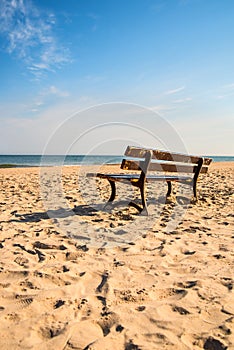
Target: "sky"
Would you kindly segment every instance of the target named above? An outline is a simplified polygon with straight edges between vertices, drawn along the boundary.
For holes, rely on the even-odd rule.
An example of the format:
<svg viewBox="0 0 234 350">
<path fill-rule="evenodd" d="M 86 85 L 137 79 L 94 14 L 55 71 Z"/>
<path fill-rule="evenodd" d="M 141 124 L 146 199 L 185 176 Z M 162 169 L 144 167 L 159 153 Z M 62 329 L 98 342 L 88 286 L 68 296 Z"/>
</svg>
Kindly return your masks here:
<svg viewBox="0 0 234 350">
<path fill-rule="evenodd" d="M 64 137 L 68 140 L 71 132 L 71 145 L 66 142 L 66 147 L 82 154 L 90 151 L 89 144 L 94 134 L 87 132 L 91 128 L 98 128 L 99 124 L 134 122 L 132 111 L 136 108 L 137 129 L 147 126 L 147 130 L 157 134 L 158 139 L 168 128 L 173 129 L 175 141 L 174 151 L 182 151 L 177 141 L 179 137 L 188 152 L 193 154 L 214 155 L 234 155 L 233 131 L 234 123 L 234 2 L 229 0 L 70 0 L 0 0 L 0 154 L 42 154 L 52 139 L 54 153 L 61 153 L 63 141 L 63 132 L 68 133 Z M 130 130 L 121 128 L 113 130 L 115 141 L 112 146 L 110 127 L 98 129 L 106 146 L 108 153 L 122 154 L 121 145 L 133 142 L 152 147 L 152 141 L 144 131 L 141 135 L 137 132 L 133 141 L 134 128 Z M 126 107 L 127 112 L 132 105 L 130 118 L 123 112 L 124 108 L 117 109 L 124 117 L 117 118 L 116 109 L 118 103 Z M 72 147 L 75 143 L 74 138 L 85 134 L 90 136 L 77 148 Z M 65 127 L 72 115 L 73 120 L 72 125 L 73 131 Z M 103 121 L 101 111 L 110 115 Z M 160 128 L 162 124 L 167 125 L 162 132 Z M 144 113 L 142 107 L 151 113 Z M 90 113 L 80 112 L 88 109 Z M 163 144 L 167 148 L 167 139 Z M 118 144 L 118 138 L 123 141 Z"/>
</svg>

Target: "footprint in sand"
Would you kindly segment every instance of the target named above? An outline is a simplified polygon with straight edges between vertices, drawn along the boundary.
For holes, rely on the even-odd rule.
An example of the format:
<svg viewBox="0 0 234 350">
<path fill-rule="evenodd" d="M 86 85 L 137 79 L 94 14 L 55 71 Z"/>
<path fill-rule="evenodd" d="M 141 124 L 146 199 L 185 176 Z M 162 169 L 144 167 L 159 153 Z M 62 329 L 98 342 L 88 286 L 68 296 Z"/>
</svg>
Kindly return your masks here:
<svg viewBox="0 0 234 350">
<path fill-rule="evenodd" d="M 203 349 L 208 350 L 225 350 L 229 348 L 226 346 L 221 342 L 219 340 L 212 337 L 210 337 L 205 341 Z"/>
<path fill-rule="evenodd" d="M 178 282 L 176 285 L 181 288 L 186 288 L 186 289 L 195 287 L 197 285 L 197 281 L 186 281 L 184 282 Z"/>
<path fill-rule="evenodd" d="M 154 299 L 161 300 L 169 298 L 173 300 L 179 300 L 183 298 L 187 295 L 188 292 L 185 290 L 183 289 L 170 288 L 166 289 L 156 289 L 153 294 L 154 294 Z"/>
</svg>

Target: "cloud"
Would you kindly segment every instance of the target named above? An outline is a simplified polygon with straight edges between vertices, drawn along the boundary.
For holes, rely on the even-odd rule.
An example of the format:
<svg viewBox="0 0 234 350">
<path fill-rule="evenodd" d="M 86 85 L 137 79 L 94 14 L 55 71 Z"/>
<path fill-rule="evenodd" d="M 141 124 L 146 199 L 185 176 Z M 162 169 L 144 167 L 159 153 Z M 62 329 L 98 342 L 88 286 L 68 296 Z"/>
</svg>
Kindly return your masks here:
<svg viewBox="0 0 234 350">
<path fill-rule="evenodd" d="M 220 95 L 216 96 L 216 99 L 220 100 L 231 97 L 234 95 L 234 91 L 232 91 L 232 92 Z"/>
<path fill-rule="evenodd" d="M 173 103 L 182 103 L 187 102 L 192 100 L 192 98 L 190 97 L 186 97 L 186 98 L 174 100 Z"/>
<path fill-rule="evenodd" d="M 60 90 L 56 87 L 54 86 L 50 86 L 48 90 L 49 93 L 53 95 L 55 95 L 59 97 L 68 97 L 69 95 L 69 93 L 65 91 Z"/>
<path fill-rule="evenodd" d="M 170 95 L 175 94 L 179 92 L 184 90 L 185 88 L 185 86 L 183 86 L 178 88 L 170 90 L 169 90 L 164 93 L 166 95 Z"/>
<path fill-rule="evenodd" d="M 55 103 L 58 103 L 59 99 L 60 98 L 64 99 L 69 97 L 71 95 L 66 91 L 62 90 L 53 85 L 51 85 L 51 86 L 42 90 L 33 100 L 29 105 L 25 106 L 25 111 L 28 111 L 25 113 L 28 113 L 33 112 L 34 114 L 39 112 L 44 109 L 47 108 Z"/>
<path fill-rule="evenodd" d="M 56 22 L 56 16 L 52 13 L 44 13 L 29 0 L 25 1 L 26 0 L 0 0 L 0 33 L 3 37 L 5 41 L 5 51 L 22 60 L 28 69 L 36 78 L 40 78 L 45 72 L 54 71 L 62 66 L 62 65 L 71 61 L 69 50 L 60 43 L 54 33 Z"/>
<path fill-rule="evenodd" d="M 157 113 L 162 114 L 162 115 L 167 112 L 170 111 L 174 110 L 174 107 L 172 107 L 168 105 L 160 104 L 161 105 L 151 106 L 150 109 Z"/>
<path fill-rule="evenodd" d="M 100 75 L 88 75 L 84 76 L 82 80 L 84 81 L 88 81 L 94 83 L 95 83 L 106 80 L 106 76 L 102 75 L 104 76 Z"/>
<path fill-rule="evenodd" d="M 27 154 L 32 153 L 37 154 L 41 154 L 45 146 L 59 125 L 63 126 L 63 122 L 72 116 L 77 115 L 77 123 L 63 132 L 63 128 L 61 128 L 60 138 L 56 144 L 51 154 L 63 154 L 65 144 L 71 145 L 74 139 L 78 141 L 73 146 L 77 146 L 76 153 L 72 147 L 70 153 L 77 154 L 84 154 L 96 140 L 91 132 L 86 135 L 91 137 L 88 142 L 84 132 L 90 129 L 91 125 L 101 124 L 99 118 L 104 118 L 107 123 L 111 122 L 110 116 L 114 110 L 114 116 L 119 117 L 121 109 L 113 109 L 112 105 L 107 109 L 96 109 L 97 113 L 92 114 L 93 110 L 89 108 L 92 105 L 96 105 L 101 102 L 89 96 L 83 96 L 83 97 L 71 99 L 62 99 L 57 103 L 36 113 L 24 113 L 28 106 L 22 102 L 18 104 L 9 103 L 9 105 L 0 104 L 0 116 L 1 120 L 0 137 L 0 154 Z M 185 111 L 180 110 L 178 114 L 174 104 L 174 111 L 169 111 L 166 118 L 155 118 L 153 112 L 150 124 L 145 124 L 145 120 L 142 116 L 144 111 L 139 107 L 133 110 L 127 116 L 133 115 L 134 119 L 133 125 L 143 125 L 144 129 L 148 129 L 155 135 L 161 136 L 160 123 L 156 122 L 162 120 L 168 122 L 177 133 L 190 153 L 199 154 L 233 154 L 233 116 L 231 112 L 223 114 L 220 120 L 220 110 L 207 112 L 197 115 L 197 110 L 192 108 L 189 114 Z M 121 139 L 127 140 L 132 142 L 131 135 L 126 133 L 121 133 Z M 99 140 L 105 140 L 105 135 L 101 131 L 107 129 L 97 129 Z M 142 134 L 136 134 L 141 143 L 149 144 L 149 138 L 141 139 Z M 154 106 L 155 110 L 169 109 L 169 106 L 163 105 Z M 89 109 L 91 114 L 82 114 L 85 108 Z M 174 141 L 167 133 L 168 141 L 174 145 Z M 82 148 L 78 147 L 83 139 L 84 141 Z M 88 115 L 92 116 L 92 124 L 90 118 L 85 117 Z M 170 113 L 173 113 L 173 118 L 170 118 Z M 140 111 L 139 117 L 135 112 Z M 79 135 L 85 135 L 83 136 L 79 139 Z M 124 116 L 124 121 L 128 120 Z M 116 133 L 120 130 L 116 128 Z"/>
<path fill-rule="evenodd" d="M 228 98 L 233 96 L 234 94 L 234 83 L 229 83 L 231 84 L 227 84 L 221 87 L 222 90 L 219 92 L 221 92 L 220 94 L 216 96 L 216 99 L 220 100 Z"/>
<path fill-rule="evenodd" d="M 162 1 L 158 0 L 155 5 L 154 3 L 150 8 L 153 12 L 158 13 L 165 9 L 167 4 L 166 3 L 164 0 Z"/>
<path fill-rule="evenodd" d="M 232 84 L 228 84 L 222 87 L 222 88 L 230 90 L 233 90 L 234 88 L 234 83 L 230 83 Z"/>
<path fill-rule="evenodd" d="M 88 13 L 87 16 L 92 22 L 91 30 L 94 32 L 98 29 L 98 24 L 100 17 L 98 14 L 94 13 Z"/>
</svg>

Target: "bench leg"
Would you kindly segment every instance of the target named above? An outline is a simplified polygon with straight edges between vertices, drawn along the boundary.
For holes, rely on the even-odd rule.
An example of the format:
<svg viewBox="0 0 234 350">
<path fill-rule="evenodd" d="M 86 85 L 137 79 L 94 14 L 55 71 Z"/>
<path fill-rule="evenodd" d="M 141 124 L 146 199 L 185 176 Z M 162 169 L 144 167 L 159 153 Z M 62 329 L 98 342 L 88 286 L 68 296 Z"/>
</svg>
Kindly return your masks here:
<svg viewBox="0 0 234 350">
<path fill-rule="evenodd" d="M 171 181 L 167 181 L 168 189 L 166 196 L 167 197 L 169 197 L 171 195 L 172 189 Z"/>
<path fill-rule="evenodd" d="M 193 189 L 194 199 L 197 200 L 197 182 L 198 181 L 194 180 L 193 185 Z"/>
<path fill-rule="evenodd" d="M 143 215 L 144 215 L 148 216 L 148 212 L 147 205 L 145 197 L 145 184 L 141 184 L 143 185 L 137 186 L 140 190 L 141 196 L 142 205 L 138 205 L 138 204 L 132 201 L 129 204 L 129 205 L 134 207 L 135 208 Z"/>
<path fill-rule="evenodd" d="M 197 169 L 194 176 L 193 181 L 193 192 L 195 201 L 197 201 L 197 182 L 199 175 L 200 172 L 202 168 L 203 162 L 203 158 L 200 158 L 200 159 L 197 165 Z"/>
<path fill-rule="evenodd" d="M 111 186 L 111 194 L 109 199 L 108 202 L 112 202 L 115 198 L 116 194 L 116 189 L 115 182 L 110 180 L 108 180 Z"/>
<path fill-rule="evenodd" d="M 145 184 L 144 182 L 142 186 L 140 186 L 140 190 L 142 202 L 142 208 L 141 213 L 144 215 L 148 215 L 148 211 L 147 206 L 145 195 Z"/>
</svg>

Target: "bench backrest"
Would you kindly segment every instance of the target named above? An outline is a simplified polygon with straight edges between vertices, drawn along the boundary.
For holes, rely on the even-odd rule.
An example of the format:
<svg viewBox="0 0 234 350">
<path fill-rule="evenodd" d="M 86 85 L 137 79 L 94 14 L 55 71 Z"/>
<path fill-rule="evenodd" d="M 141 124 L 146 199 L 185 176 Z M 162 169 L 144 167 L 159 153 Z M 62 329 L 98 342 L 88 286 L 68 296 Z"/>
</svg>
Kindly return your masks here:
<svg viewBox="0 0 234 350">
<path fill-rule="evenodd" d="M 150 163 L 147 167 L 147 171 L 151 171 L 185 173 L 207 173 L 209 166 L 212 160 L 211 158 L 204 158 L 197 156 L 192 156 L 184 154 L 174 153 L 167 151 L 163 151 L 155 149 L 150 149 L 131 146 L 128 146 L 124 154 L 129 158 L 122 160 L 121 169 L 128 170 L 137 170 L 142 171 L 144 168 L 146 158 L 149 153 L 151 154 Z"/>
</svg>

